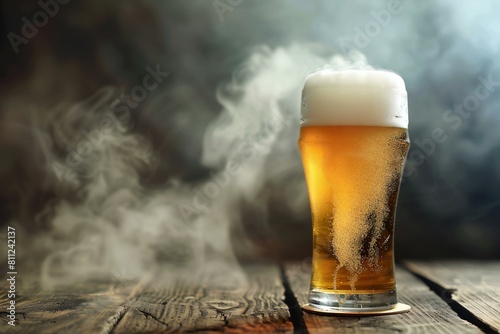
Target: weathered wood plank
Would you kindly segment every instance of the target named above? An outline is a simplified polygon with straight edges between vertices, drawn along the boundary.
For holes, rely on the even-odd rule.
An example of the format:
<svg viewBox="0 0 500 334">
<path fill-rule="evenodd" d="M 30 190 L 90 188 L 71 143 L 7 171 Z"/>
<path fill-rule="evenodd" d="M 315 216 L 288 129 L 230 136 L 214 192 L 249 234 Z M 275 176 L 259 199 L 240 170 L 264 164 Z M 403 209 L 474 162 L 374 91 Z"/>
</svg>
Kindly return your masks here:
<svg viewBox="0 0 500 334">
<path fill-rule="evenodd" d="M 37 286 L 18 288 L 16 299 L 16 327 L 8 325 L 5 311 L 0 314 L 2 318 L 0 332 L 17 333 L 45 333 L 49 334 L 54 333 L 70 334 L 79 333 L 108 333 L 113 329 L 119 318 L 127 310 L 131 300 L 144 282 L 128 281 L 115 281 L 111 282 L 92 282 L 83 287 L 72 287 L 71 292 L 61 291 L 49 293 L 40 291 Z M 6 294 L 2 291 L 0 301 L 2 312 L 7 301 L 5 298 Z"/>
<path fill-rule="evenodd" d="M 482 333 L 477 327 L 461 319 L 444 301 L 410 273 L 398 267 L 396 273 L 398 285 L 398 297 L 401 302 L 411 305 L 412 309 L 409 313 L 374 317 L 347 317 L 321 316 L 304 312 L 302 313 L 309 333 L 331 333 L 333 327 L 336 333 L 402 333 Z M 300 305 L 307 303 L 307 294 L 309 289 L 311 268 L 309 264 L 303 263 L 294 263 L 285 265 L 285 274 L 295 297 Z"/>
<path fill-rule="evenodd" d="M 484 261 L 443 261 L 421 262 L 412 261 L 405 263 L 408 269 L 424 277 L 438 285 L 446 291 L 451 293 L 451 299 L 461 305 L 475 316 L 481 321 L 489 326 L 496 331 L 500 331 L 500 262 Z"/>
<path fill-rule="evenodd" d="M 155 279 L 145 278 L 140 282 L 132 281 L 87 285 L 84 290 L 76 288 L 72 292 L 42 293 L 24 293 L 18 296 L 17 301 L 18 322 L 16 328 L 6 325 L 6 313 L 2 314 L 2 330 L 8 326 L 11 333 L 130 333 L 195 331 L 240 332 L 252 331 L 269 332 L 293 332 L 293 326 L 289 319 L 288 308 L 284 302 L 284 288 L 281 282 L 279 268 L 274 265 L 251 265 L 242 269 L 235 266 L 227 267 L 214 265 L 202 270 L 171 268 L 156 275 Z M 5 303 L 2 293 L 0 305 Z"/>
<path fill-rule="evenodd" d="M 182 331 L 197 331 L 204 332 L 211 331 L 235 333 L 251 332 L 293 332 L 293 326 L 289 319 L 290 315 L 287 306 L 284 302 L 284 288 L 281 281 L 279 268 L 274 265 L 250 265 L 243 268 L 228 267 L 226 268 L 215 265 L 198 271 L 188 270 L 166 270 L 159 274 L 155 282 L 150 283 L 132 303 L 130 308 L 115 328 L 113 333 L 138 333 L 151 332 L 166 333 Z"/>
</svg>

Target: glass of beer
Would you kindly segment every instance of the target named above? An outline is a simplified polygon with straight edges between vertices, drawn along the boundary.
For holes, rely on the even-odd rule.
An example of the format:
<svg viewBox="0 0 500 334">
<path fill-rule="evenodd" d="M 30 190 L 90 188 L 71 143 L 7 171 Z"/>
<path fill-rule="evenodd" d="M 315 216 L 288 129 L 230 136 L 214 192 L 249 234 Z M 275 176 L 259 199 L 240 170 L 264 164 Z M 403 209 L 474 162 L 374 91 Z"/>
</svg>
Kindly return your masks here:
<svg viewBox="0 0 500 334">
<path fill-rule="evenodd" d="M 407 94 L 403 79 L 394 73 L 380 70 L 348 70 L 342 71 L 322 70 L 307 76 L 302 94 L 301 121 L 299 144 L 308 190 L 312 214 L 313 236 L 313 252 L 311 286 L 306 310 L 322 312 L 373 312 L 393 309 L 398 304 L 394 271 L 394 229 L 396 208 L 400 184 L 407 153 L 409 148 Z"/>
</svg>

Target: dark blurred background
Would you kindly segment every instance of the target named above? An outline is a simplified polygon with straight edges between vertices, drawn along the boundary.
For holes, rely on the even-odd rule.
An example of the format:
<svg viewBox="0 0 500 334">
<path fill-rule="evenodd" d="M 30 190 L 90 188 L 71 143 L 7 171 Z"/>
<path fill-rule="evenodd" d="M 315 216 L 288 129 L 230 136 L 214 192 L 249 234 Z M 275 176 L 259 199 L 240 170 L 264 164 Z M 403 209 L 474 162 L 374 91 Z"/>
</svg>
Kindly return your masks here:
<svg viewBox="0 0 500 334">
<path fill-rule="evenodd" d="M 362 53 L 370 65 L 395 71 L 405 79 L 409 96 L 411 149 L 400 196 L 397 219 L 396 258 L 500 258 L 500 3 L 496 1 L 369 1 L 229 0 L 117 1 L 27 1 L 1 1 L 2 37 L 0 75 L 0 129 L 1 222 L 18 227 L 19 249 L 28 262 L 59 263 L 101 263 L 95 268 L 119 268 L 136 251 L 142 253 L 136 263 L 182 261 L 209 253 L 226 255 L 233 248 L 240 259 L 307 259 L 311 249 L 310 212 L 296 143 L 300 87 L 307 72 L 330 62 L 363 61 Z M 114 105 L 128 105 L 120 96 L 133 93 L 142 98 L 121 109 L 123 118 L 103 137 L 93 132 Z M 87 137 L 85 133 L 97 136 L 89 154 L 73 169 L 66 160 Z M 206 184 L 223 175 L 229 163 L 237 161 L 242 169 L 216 190 Z M 156 88 L 144 90 L 144 77 L 161 70 Z M 196 196 L 207 204 L 202 210 L 193 206 Z M 53 254 L 76 253 L 70 260 Z M 217 193 L 213 199 L 196 191 Z M 81 245 L 96 245 L 92 252 Z"/>
</svg>

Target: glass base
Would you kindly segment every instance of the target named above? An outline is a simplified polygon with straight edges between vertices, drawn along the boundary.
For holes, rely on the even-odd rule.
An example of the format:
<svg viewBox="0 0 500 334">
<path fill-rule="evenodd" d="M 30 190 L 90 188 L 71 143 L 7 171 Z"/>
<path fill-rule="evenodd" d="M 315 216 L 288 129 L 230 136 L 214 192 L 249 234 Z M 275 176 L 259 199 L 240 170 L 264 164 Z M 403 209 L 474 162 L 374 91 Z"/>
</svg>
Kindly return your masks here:
<svg viewBox="0 0 500 334">
<path fill-rule="evenodd" d="M 367 311 L 379 311 L 388 310 L 394 308 L 397 303 L 397 295 L 396 290 L 391 290 L 379 293 L 351 293 L 347 294 L 335 293 L 326 293 L 326 292 L 313 289 L 310 292 L 308 301 L 310 305 L 319 309 L 329 310 L 350 311 L 360 312 Z"/>
<path fill-rule="evenodd" d="M 391 315 L 404 313 L 408 312 L 412 309 L 409 305 L 401 303 L 397 303 L 394 307 L 388 310 L 374 310 L 368 311 L 365 309 L 358 309 L 364 311 L 353 311 L 339 310 L 331 308 L 318 308 L 309 304 L 302 305 L 302 309 L 307 312 L 316 314 L 320 315 L 335 316 L 353 316 L 357 317 L 366 316 L 374 316 Z"/>
</svg>

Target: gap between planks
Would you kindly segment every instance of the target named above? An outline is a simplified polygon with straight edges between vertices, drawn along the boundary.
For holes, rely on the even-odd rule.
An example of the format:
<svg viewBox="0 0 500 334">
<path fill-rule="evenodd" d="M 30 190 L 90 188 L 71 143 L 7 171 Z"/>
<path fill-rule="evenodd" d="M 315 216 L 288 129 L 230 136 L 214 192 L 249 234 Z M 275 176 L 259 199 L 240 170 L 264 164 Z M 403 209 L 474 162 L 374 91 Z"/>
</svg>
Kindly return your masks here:
<svg viewBox="0 0 500 334">
<path fill-rule="evenodd" d="M 450 307 L 424 284 L 405 269 L 398 267 L 396 272 L 399 300 L 412 306 L 410 313 L 373 317 L 347 317 L 323 316 L 302 312 L 303 321 L 308 332 L 312 334 L 319 333 L 330 333 L 333 329 L 337 333 L 371 333 L 375 332 L 398 333 L 483 333 L 480 329 L 472 324 L 458 317 Z M 301 263 L 286 263 L 284 267 L 286 283 L 299 305 L 306 303 L 309 286 L 311 269 L 310 264 L 303 262 Z M 298 305 L 289 305 L 296 308 Z"/>
<path fill-rule="evenodd" d="M 468 261 L 452 260 L 450 261 L 406 261 L 404 264 L 407 269 L 426 284 L 462 318 L 476 325 L 486 333 L 499 333 L 500 327 L 500 261 Z"/>
</svg>

